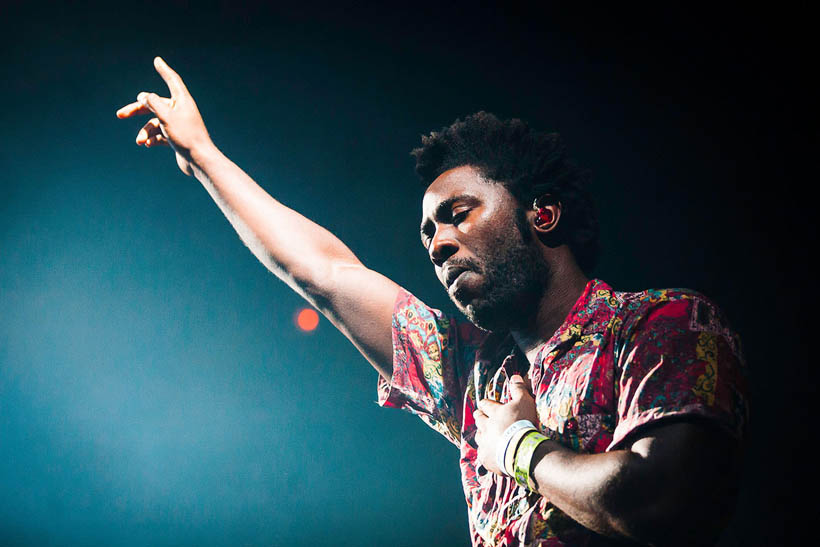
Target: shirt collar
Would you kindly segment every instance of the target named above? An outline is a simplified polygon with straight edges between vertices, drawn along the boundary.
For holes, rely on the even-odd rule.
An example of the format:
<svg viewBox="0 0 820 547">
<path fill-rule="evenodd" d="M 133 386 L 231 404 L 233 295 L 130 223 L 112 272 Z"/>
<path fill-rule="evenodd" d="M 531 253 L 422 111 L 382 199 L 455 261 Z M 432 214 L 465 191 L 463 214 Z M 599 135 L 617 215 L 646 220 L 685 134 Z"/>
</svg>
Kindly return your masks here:
<svg viewBox="0 0 820 547">
<path fill-rule="evenodd" d="M 573 344 L 584 336 L 602 332 L 609 324 L 613 315 L 621 303 L 611 286 L 599 279 L 591 279 L 562 324 L 542 347 L 537 354 L 535 362 L 539 363 L 550 353 L 560 346 L 570 343 Z"/>
<path fill-rule="evenodd" d="M 599 279 L 592 279 L 586 285 L 581 295 L 573 306 L 562 324 L 542 347 L 536 356 L 535 363 L 541 363 L 546 356 L 559 346 L 574 342 L 584 336 L 603 331 L 609 323 L 620 302 L 611 286 Z M 516 363 L 517 372 L 525 375 L 530 366 L 526 358 L 509 333 L 489 333 L 476 357 L 499 366 L 508 356 L 511 364 Z"/>
</svg>

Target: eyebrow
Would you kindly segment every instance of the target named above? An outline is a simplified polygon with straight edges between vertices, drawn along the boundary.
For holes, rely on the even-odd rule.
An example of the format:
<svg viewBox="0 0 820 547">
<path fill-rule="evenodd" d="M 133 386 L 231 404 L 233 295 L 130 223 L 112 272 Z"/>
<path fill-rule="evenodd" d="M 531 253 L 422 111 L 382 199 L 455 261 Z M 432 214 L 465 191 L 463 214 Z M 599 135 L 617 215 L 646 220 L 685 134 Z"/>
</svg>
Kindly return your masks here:
<svg viewBox="0 0 820 547">
<path fill-rule="evenodd" d="M 451 209 L 453 204 L 459 201 L 468 201 L 472 203 L 477 202 L 478 198 L 470 194 L 460 194 L 446 199 L 437 205 L 433 213 L 433 219 L 441 219 L 446 213 L 447 211 Z M 426 232 L 432 223 L 431 218 L 425 218 L 420 225 L 420 235 L 423 239 L 427 234 Z"/>
</svg>

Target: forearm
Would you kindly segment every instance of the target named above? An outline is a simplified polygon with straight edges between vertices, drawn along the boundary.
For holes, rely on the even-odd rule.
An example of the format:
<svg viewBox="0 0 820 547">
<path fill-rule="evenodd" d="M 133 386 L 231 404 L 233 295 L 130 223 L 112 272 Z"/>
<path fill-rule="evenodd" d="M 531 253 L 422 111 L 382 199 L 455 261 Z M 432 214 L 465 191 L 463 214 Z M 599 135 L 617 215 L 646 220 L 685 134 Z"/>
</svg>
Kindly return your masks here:
<svg viewBox="0 0 820 547">
<path fill-rule="evenodd" d="M 538 492 L 573 519 L 590 529 L 604 535 L 625 537 L 652 545 L 713 545 L 731 513 L 737 491 L 739 464 L 739 448 L 735 440 L 717 430 L 686 423 L 678 423 L 660 427 L 621 450 L 592 454 L 580 454 L 552 441 L 543 442 L 532 457 L 531 468 Z"/>
<path fill-rule="evenodd" d="M 636 467 L 640 466 L 640 456 L 625 450 L 596 454 L 579 454 L 553 441 L 546 441 L 540 445 L 533 456 L 532 465 L 534 469 L 532 473 L 539 493 L 569 516 L 584 526 L 602 535 L 631 537 L 636 540 L 632 526 L 640 519 L 638 502 L 641 495 L 633 481 Z"/>
<path fill-rule="evenodd" d="M 321 311 L 357 348 L 386 380 L 390 380 L 392 373 L 392 343 L 390 331 L 392 305 L 400 287 L 386 277 L 363 266 L 351 250 L 332 233 L 276 200 L 214 146 L 210 145 L 192 152 L 191 165 L 194 175 L 204 186 L 254 255 L 272 272 Z"/>
<path fill-rule="evenodd" d="M 327 230 L 277 201 L 240 168 L 210 143 L 192 152 L 192 165 L 195 177 L 202 183 L 243 241 L 257 258 L 272 272 L 312 303 L 327 297 L 333 269 L 341 266 L 362 265 L 355 255 L 335 236 Z"/>
</svg>

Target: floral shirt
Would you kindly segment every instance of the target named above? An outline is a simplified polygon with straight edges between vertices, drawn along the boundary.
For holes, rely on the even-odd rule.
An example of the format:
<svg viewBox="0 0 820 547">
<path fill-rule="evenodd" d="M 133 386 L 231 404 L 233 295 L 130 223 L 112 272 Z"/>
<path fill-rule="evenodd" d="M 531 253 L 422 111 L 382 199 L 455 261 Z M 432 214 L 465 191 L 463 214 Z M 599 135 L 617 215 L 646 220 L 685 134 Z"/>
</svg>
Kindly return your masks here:
<svg viewBox="0 0 820 547">
<path fill-rule="evenodd" d="M 592 280 L 552 338 L 540 349 L 531 367 L 510 338 L 482 331 L 465 320 L 457 320 L 428 307 L 402 289 L 395 304 L 392 327 L 394 358 L 392 381 L 378 380 L 379 405 L 402 408 L 415 414 L 459 447 L 462 482 L 468 508 L 470 530 L 473 546 L 546 546 L 599 544 L 604 539 L 575 522 L 539 494 L 516 484 L 513 479 L 487 471 L 477 460 L 473 412 L 480 397 L 505 402 L 510 398 L 507 379 L 517 372 L 530 379 L 542 434 L 578 452 L 599 453 L 624 447 L 629 436 L 648 424 L 672 417 L 694 417 L 711 421 L 739 439 L 744 434 L 748 413 L 744 363 L 737 334 L 730 330 L 720 311 L 702 295 L 687 289 L 649 290 L 635 293 L 617 292 L 601 280 Z"/>
</svg>

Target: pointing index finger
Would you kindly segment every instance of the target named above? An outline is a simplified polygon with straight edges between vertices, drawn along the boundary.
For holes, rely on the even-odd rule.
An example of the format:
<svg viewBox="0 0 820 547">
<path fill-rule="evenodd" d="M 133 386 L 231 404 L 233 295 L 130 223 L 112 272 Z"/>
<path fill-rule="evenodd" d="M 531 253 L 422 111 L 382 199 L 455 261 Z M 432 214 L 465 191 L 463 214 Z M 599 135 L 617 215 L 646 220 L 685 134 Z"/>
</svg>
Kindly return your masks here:
<svg viewBox="0 0 820 547">
<path fill-rule="evenodd" d="M 139 102 L 134 102 L 122 107 L 116 112 L 116 116 L 121 119 L 123 118 L 127 118 L 134 115 L 145 114 L 150 113 L 150 110 L 141 103 Z"/>
<path fill-rule="evenodd" d="M 154 60 L 154 67 L 166 83 L 171 93 L 172 98 L 178 99 L 187 94 L 187 89 L 181 78 L 161 57 L 157 56 Z"/>
</svg>

